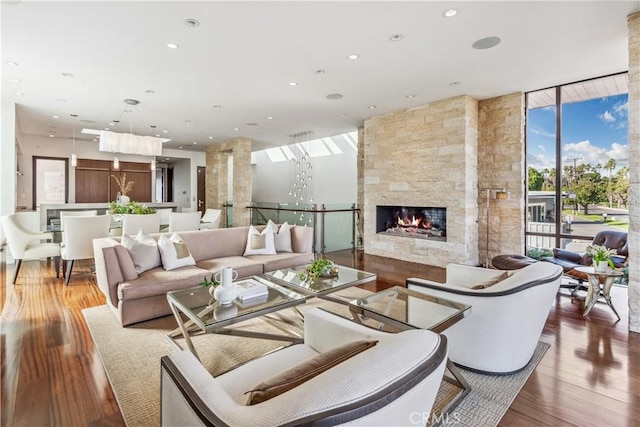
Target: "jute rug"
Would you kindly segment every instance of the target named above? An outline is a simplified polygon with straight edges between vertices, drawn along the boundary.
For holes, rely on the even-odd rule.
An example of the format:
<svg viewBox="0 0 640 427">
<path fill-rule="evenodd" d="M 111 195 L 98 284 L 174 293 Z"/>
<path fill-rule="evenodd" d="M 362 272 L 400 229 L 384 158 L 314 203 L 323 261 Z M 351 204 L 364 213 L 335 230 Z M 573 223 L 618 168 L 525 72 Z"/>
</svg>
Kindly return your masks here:
<svg viewBox="0 0 640 427">
<path fill-rule="evenodd" d="M 179 350 L 167 339 L 167 333 L 177 326 L 172 315 L 122 328 L 107 305 L 82 310 L 126 423 L 129 427 L 140 426 L 160 426 L 160 357 Z M 548 348 L 549 344 L 539 343 L 533 358 L 527 367 L 516 374 L 504 376 L 483 375 L 461 369 L 461 373 L 471 386 L 472 390 L 442 423 L 464 426 L 496 426 Z M 193 341 L 203 364 L 213 375 L 217 375 L 240 364 L 287 344 L 282 342 L 217 335 L 202 335 L 194 337 Z M 242 329 L 278 333 L 282 332 L 257 318 L 234 326 Z M 319 306 L 350 318 L 346 306 L 319 301 L 298 307 L 302 313 L 314 306 Z M 369 292 L 355 288 L 342 291 L 341 295 L 348 298 L 359 298 Z M 439 395 L 439 400 L 444 400 L 454 391 L 449 384 L 444 382 Z M 289 308 L 282 313 L 293 320 L 298 316 Z"/>
</svg>

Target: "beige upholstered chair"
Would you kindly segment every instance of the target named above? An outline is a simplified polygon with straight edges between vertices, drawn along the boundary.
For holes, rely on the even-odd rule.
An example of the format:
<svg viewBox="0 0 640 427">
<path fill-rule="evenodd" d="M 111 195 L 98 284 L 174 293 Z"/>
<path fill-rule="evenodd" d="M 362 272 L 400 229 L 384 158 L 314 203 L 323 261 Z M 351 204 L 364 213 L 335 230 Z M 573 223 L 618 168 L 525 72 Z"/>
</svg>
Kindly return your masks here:
<svg viewBox="0 0 640 427">
<path fill-rule="evenodd" d="M 447 359 L 447 339 L 431 331 L 415 329 L 394 334 L 372 329 L 315 307 L 305 312 L 304 343 L 292 345 L 250 361 L 216 377 L 212 376 L 190 351 L 175 352 L 161 359 L 161 426 L 187 425 L 191 426 L 212 425 L 242 426 L 285 425 L 344 425 L 377 426 L 424 425 L 424 419 L 429 415 L 442 379 Z M 258 384 L 295 367 L 301 370 L 301 366 L 312 360 L 316 362 L 325 354 L 338 348 L 362 340 L 377 340 L 377 344 L 324 370 L 306 381 L 270 399 L 247 407 L 248 391 L 255 389 Z M 316 373 L 320 370 L 315 363 Z"/>
<path fill-rule="evenodd" d="M 220 227 L 221 215 L 222 211 L 218 209 L 206 209 L 205 214 L 201 217 L 200 229 L 215 229 Z"/>
<path fill-rule="evenodd" d="M 195 211 L 197 212 L 186 212 L 179 213 L 175 212 L 171 212 L 169 219 L 169 232 L 192 231 L 198 230 L 200 226 L 200 222 L 201 212 Z"/>
<path fill-rule="evenodd" d="M 75 260 L 89 259 L 93 258 L 93 239 L 105 237 L 109 237 L 109 230 L 111 218 L 109 214 L 99 216 L 66 216 L 63 220 L 65 230 L 61 247 L 61 257 L 66 262 L 63 266 L 63 270 L 65 274 L 65 284 L 68 285 Z"/>
<path fill-rule="evenodd" d="M 122 234 L 131 235 L 136 235 L 142 228 L 147 234 L 158 233 L 160 228 L 160 214 L 156 212 L 153 214 L 137 215 L 133 214 L 122 214 Z"/>
<path fill-rule="evenodd" d="M 15 261 L 14 273 L 12 280 L 12 284 L 16 283 L 17 277 L 23 260 L 37 260 L 52 257 L 54 258 L 57 278 L 59 277 L 60 249 L 60 245 L 56 243 L 41 242 L 41 240 L 52 239 L 52 234 L 27 230 L 20 224 L 14 215 L 8 215 L 0 218 L 2 226 L 11 254 Z"/>
</svg>

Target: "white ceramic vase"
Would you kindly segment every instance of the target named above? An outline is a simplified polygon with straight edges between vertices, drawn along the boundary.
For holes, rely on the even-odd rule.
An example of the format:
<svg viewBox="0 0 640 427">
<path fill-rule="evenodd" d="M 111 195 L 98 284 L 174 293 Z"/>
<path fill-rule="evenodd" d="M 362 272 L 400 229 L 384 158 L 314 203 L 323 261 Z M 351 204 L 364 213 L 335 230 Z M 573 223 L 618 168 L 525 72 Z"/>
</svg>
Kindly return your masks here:
<svg viewBox="0 0 640 427">
<path fill-rule="evenodd" d="M 599 272 L 606 272 L 609 270 L 609 266 L 608 261 L 604 260 L 606 261 L 593 261 L 594 271 Z"/>
<path fill-rule="evenodd" d="M 216 300 L 222 305 L 227 305 L 231 304 L 233 300 L 237 297 L 238 293 L 236 286 L 232 282 L 228 282 L 230 283 L 218 285 L 215 289 L 213 295 Z"/>
<path fill-rule="evenodd" d="M 121 205 L 126 206 L 130 201 L 130 197 L 125 195 L 120 195 L 119 198 L 118 203 Z"/>
</svg>

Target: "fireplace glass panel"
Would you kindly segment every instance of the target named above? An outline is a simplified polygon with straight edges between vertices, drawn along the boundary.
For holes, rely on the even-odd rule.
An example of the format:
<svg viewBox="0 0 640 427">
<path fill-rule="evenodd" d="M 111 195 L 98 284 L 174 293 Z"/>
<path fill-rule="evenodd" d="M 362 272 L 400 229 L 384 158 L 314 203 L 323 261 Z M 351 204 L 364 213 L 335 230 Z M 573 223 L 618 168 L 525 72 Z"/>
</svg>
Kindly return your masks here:
<svg viewBox="0 0 640 427">
<path fill-rule="evenodd" d="M 399 236 L 442 241 L 446 241 L 446 208 L 438 207 L 385 206 L 378 205 L 376 209 L 376 232 L 381 233 Z"/>
</svg>

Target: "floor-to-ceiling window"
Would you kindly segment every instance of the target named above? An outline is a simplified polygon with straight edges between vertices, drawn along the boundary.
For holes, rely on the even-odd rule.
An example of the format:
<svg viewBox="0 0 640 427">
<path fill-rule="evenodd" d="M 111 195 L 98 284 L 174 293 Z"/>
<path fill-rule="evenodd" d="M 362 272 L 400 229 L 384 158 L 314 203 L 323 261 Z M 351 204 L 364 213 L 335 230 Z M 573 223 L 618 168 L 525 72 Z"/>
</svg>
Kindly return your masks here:
<svg viewBox="0 0 640 427">
<path fill-rule="evenodd" d="M 529 255 L 538 258 L 549 253 L 552 248 L 564 248 L 581 252 L 597 232 L 605 228 L 628 229 L 628 124 L 627 113 L 628 91 L 628 78 L 626 73 L 613 75 L 564 85 L 527 93 L 527 216 L 526 221 L 527 251 Z"/>
</svg>

